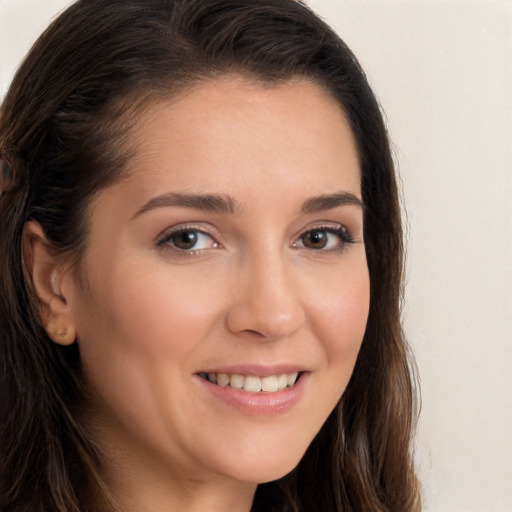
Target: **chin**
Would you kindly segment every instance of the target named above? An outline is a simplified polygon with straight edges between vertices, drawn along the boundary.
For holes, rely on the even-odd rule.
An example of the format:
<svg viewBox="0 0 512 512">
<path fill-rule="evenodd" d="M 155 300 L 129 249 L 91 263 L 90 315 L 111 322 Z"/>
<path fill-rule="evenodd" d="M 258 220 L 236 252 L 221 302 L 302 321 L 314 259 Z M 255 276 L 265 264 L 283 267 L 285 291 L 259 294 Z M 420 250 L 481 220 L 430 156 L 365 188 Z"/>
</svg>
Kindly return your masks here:
<svg viewBox="0 0 512 512">
<path fill-rule="evenodd" d="M 226 472 L 230 477 L 242 482 L 256 484 L 262 484 L 277 480 L 289 474 L 299 463 L 307 447 L 299 453 L 292 454 L 288 454 L 274 450 L 268 450 L 263 446 L 260 454 L 256 457 L 251 457 L 247 456 L 237 460 L 237 464 L 233 465 L 226 469 Z"/>
</svg>

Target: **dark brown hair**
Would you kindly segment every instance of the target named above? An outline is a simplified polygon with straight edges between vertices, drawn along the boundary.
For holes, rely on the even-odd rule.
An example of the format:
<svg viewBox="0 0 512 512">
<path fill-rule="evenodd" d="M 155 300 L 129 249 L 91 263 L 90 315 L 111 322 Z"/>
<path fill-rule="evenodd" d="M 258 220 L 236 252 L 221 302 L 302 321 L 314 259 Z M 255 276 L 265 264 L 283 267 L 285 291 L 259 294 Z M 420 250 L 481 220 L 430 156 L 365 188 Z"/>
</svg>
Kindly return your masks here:
<svg viewBox="0 0 512 512">
<path fill-rule="evenodd" d="M 420 510 L 419 492 L 410 450 L 415 417 L 415 395 L 410 356 L 399 324 L 403 261 L 402 234 L 396 181 L 385 126 L 376 100 L 354 55 L 333 31 L 300 1 L 288 0 L 80 0 L 60 15 L 38 40 L 17 72 L 3 104 L 0 123 L 0 150 L 15 180 L 0 197 L 0 403 L 0 511 L 79 512 L 110 509 L 108 490 L 101 480 L 101 457 L 79 422 L 79 410 L 84 394 L 77 343 L 67 348 L 52 343 L 42 325 L 29 278 L 22 265 L 23 229 L 28 220 L 40 223 L 55 253 L 78 265 L 87 244 L 88 208 L 94 194 L 122 177 L 129 154 L 129 135 L 141 109 L 152 99 L 176 95 L 193 83 L 234 72 L 271 85 L 299 77 L 315 81 L 336 98 L 349 119 L 360 157 L 366 247 L 371 286 L 371 302 L 367 328 L 352 378 L 344 394 L 296 469 L 280 480 L 258 486 L 252 511 L 299 512 L 408 512 Z"/>
</svg>

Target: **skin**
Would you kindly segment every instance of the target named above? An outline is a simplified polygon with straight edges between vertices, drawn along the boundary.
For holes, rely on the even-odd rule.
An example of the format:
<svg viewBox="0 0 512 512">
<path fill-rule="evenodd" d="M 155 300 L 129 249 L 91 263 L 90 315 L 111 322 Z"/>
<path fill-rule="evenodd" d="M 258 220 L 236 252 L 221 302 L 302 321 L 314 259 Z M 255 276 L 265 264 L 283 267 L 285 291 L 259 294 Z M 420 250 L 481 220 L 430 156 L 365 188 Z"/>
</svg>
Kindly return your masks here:
<svg viewBox="0 0 512 512">
<path fill-rule="evenodd" d="M 43 282 L 53 270 L 36 227 L 32 226 L 35 276 L 47 304 L 47 329 L 56 342 L 79 344 L 85 379 L 93 396 L 83 416 L 104 454 L 105 478 L 125 511 L 192 511 L 249 510 L 257 483 L 278 479 L 294 468 L 343 393 L 352 372 L 365 329 L 369 303 L 369 281 L 363 236 L 363 210 L 354 198 L 361 198 L 359 165 L 353 136 L 338 103 L 316 84 L 298 80 L 268 87 L 233 75 L 199 85 L 177 99 L 154 104 L 139 121 L 131 140 L 136 153 L 129 166 L 128 178 L 103 190 L 93 202 L 88 247 L 81 266 L 82 283 L 70 272 L 59 270 L 50 291 Z M 295 367 L 304 371 L 299 396 L 284 412 L 241 410 L 217 398 L 198 373 L 238 365 L 254 370 Z M 169 194 L 219 195 L 224 208 L 208 209 L 201 200 L 172 206 Z M 170 233 L 183 225 L 200 238 L 191 252 L 178 248 Z M 326 247 L 311 246 L 305 232 L 327 240 Z M 310 200 L 338 194 L 332 203 Z M 350 234 L 350 242 L 337 232 L 341 227 Z"/>
</svg>

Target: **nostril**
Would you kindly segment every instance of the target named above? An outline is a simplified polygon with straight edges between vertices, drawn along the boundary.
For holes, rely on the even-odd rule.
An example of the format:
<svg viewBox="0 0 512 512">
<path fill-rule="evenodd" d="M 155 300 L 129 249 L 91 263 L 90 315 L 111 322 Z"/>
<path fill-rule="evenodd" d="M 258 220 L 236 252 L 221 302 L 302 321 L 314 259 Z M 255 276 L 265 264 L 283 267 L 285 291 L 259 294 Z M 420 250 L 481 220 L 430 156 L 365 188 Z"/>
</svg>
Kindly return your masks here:
<svg viewBox="0 0 512 512">
<path fill-rule="evenodd" d="M 263 333 L 256 330 L 251 329 L 247 329 L 243 331 L 243 332 L 255 338 L 263 338 L 267 337 Z"/>
</svg>

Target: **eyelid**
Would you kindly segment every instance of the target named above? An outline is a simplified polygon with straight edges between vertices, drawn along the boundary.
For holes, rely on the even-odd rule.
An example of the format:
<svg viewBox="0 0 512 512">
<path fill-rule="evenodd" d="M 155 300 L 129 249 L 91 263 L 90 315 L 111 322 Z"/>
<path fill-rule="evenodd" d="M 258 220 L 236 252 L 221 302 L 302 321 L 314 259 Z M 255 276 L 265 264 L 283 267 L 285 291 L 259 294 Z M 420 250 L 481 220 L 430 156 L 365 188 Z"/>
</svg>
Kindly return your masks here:
<svg viewBox="0 0 512 512">
<path fill-rule="evenodd" d="M 295 238 L 299 238 L 305 234 L 311 231 L 320 230 L 326 230 L 343 231 L 350 235 L 349 229 L 342 223 L 334 221 L 320 221 L 318 222 L 314 222 L 306 227 L 299 231 Z"/>
</svg>

